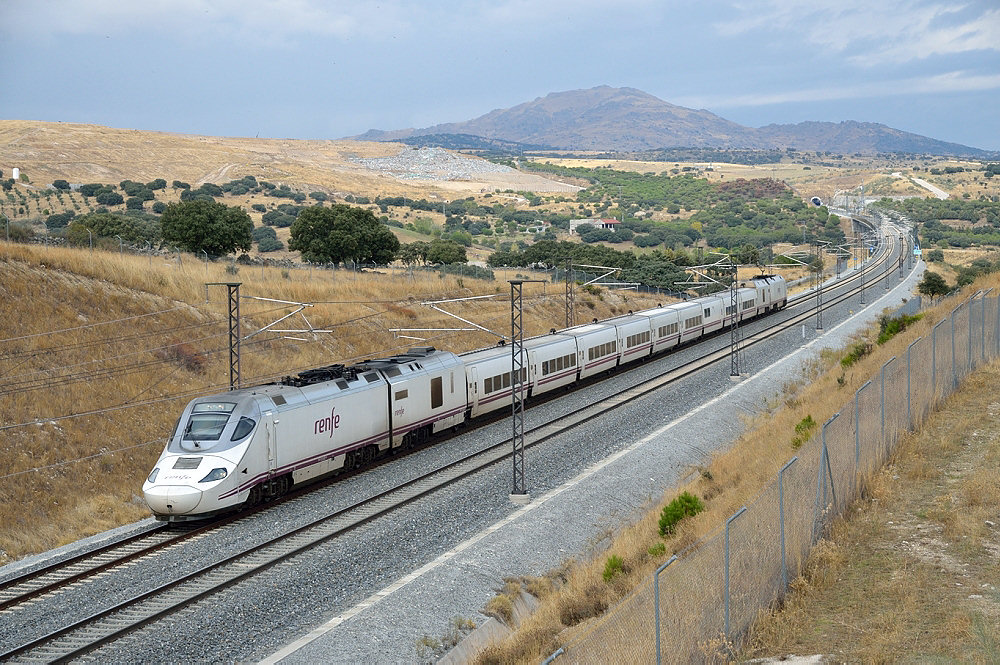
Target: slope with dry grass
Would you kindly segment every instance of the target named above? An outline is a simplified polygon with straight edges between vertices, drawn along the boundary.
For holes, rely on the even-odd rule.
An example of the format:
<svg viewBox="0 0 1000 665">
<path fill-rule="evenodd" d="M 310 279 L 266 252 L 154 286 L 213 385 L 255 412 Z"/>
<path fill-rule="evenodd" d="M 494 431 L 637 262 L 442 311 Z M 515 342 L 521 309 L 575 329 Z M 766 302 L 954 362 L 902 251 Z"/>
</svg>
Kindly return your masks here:
<svg viewBox="0 0 1000 665">
<path fill-rule="evenodd" d="M 866 495 L 833 528 L 828 538 L 817 546 L 802 578 L 795 581 L 781 611 L 761 619 L 752 632 L 744 657 L 815 653 L 828 654 L 838 662 L 955 661 L 974 663 L 1000 663 L 1000 419 L 996 390 L 1000 382 L 1000 364 L 994 362 L 971 375 L 966 384 L 933 414 L 918 433 L 904 437 L 892 461 L 869 483 Z"/>
<path fill-rule="evenodd" d="M 813 363 L 805 383 L 788 387 L 784 399 L 750 422 L 744 435 L 681 486 L 669 490 L 659 504 L 637 522 L 624 528 L 605 550 L 587 553 L 544 578 L 530 580 L 541 600 L 540 608 L 522 623 L 511 637 L 486 649 L 478 658 L 479 663 L 528 663 L 543 660 L 561 645 L 570 643 L 588 632 L 603 613 L 641 584 L 649 580 L 655 569 L 670 557 L 707 536 L 743 505 L 749 505 L 795 451 L 791 443 L 796 425 L 808 414 L 816 422 L 826 422 L 892 356 L 903 357 L 908 344 L 919 336 L 929 337 L 932 326 L 946 316 L 955 301 L 946 301 L 931 309 L 924 318 L 859 361 L 846 372 L 841 368 L 839 353 L 825 352 Z M 705 511 L 681 521 L 673 534 L 661 539 L 657 522 L 664 505 L 685 490 L 703 499 Z M 960 295 L 968 296 L 975 289 L 1000 285 L 1000 277 L 982 279 Z M 609 554 L 621 558 L 620 573 L 606 578 Z M 991 493 L 977 492 L 991 511 L 1000 510 Z M 627 624 L 630 617 L 616 614 L 615 621 Z M 648 616 L 635 617 L 636 622 L 648 622 Z M 876 328 L 865 335 L 872 340 L 877 333 Z M 982 487 L 983 479 L 976 479 L 975 487 Z"/>
<path fill-rule="evenodd" d="M 189 256 L 167 260 L 105 252 L 0 243 L 0 473 L 0 563 L 149 515 L 137 493 L 182 407 L 193 396 L 226 390 L 228 379 L 228 325 L 224 287 L 210 287 L 207 302 L 205 282 L 241 281 L 241 317 L 244 336 L 295 310 L 296 306 L 252 297 L 310 304 L 305 311 L 283 322 L 279 327 L 329 329 L 328 335 L 261 333 L 244 342 L 241 368 L 244 385 L 268 381 L 312 367 L 385 355 L 422 343 L 458 352 L 493 344 L 497 337 L 484 332 L 411 333 L 424 341 L 398 338 L 391 328 L 455 328 L 455 320 L 420 304 L 421 300 L 492 294 L 498 297 L 453 305 L 451 310 L 494 331 L 509 334 L 508 284 L 422 273 L 382 274 L 247 267 L 232 275 L 224 264 L 202 263 Z M 525 285 L 526 334 L 541 334 L 565 320 L 562 286 Z M 579 304 L 589 315 L 602 318 L 654 304 L 640 296 L 606 291 Z"/>
</svg>

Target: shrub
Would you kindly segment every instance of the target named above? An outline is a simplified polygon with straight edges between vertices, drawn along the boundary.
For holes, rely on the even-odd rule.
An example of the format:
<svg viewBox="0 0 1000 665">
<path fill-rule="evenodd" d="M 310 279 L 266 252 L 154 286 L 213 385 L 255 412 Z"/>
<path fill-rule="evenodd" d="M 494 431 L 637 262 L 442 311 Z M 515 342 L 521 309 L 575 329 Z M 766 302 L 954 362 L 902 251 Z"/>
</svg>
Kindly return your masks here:
<svg viewBox="0 0 1000 665">
<path fill-rule="evenodd" d="M 495 596 L 488 601 L 485 608 L 485 613 L 498 619 L 509 625 L 513 617 L 513 604 L 510 598 L 506 594 L 501 594 Z"/>
<path fill-rule="evenodd" d="M 881 316 L 879 320 L 880 326 L 880 333 L 877 339 L 877 344 L 882 345 L 904 330 L 913 323 L 920 320 L 923 316 L 921 313 L 913 316 L 904 314 L 896 317 Z"/>
<path fill-rule="evenodd" d="M 252 204 L 251 207 L 254 211 L 262 213 L 266 212 L 266 206 L 263 204 Z"/>
<path fill-rule="evenodd" d="M 794 429 L 796 434 L 792 439 L 791 444 L 794 449 L 797 449 L 810 438 L 812 432 L 817 427 L 817 423 L 811 416 L 811 414 L 806 414 L 808 415 L 796 424 Z"/>
<path fill-rule="evenodd" d="M 704 510 L 704 504 L 699 498 L 685 491 L 663 508 L 659 521 L 659 532 L 662 537 L 673 533 L 678 522 L 686 517 L 695 515 Z"/>
<path fill-rule="evenodd" d="M 617 575 L 625 573 L 623 558 L 619 556 L 612 554 L 607 559 L 602 576 L 605 582 L 609 582 Z"/>
<path fill-rule="evenodd" d="M 155 201 L 152 205 L 151 209 L 153 213 L 162 214 L 166 210 L 167 206 L 164 202 L 160 201 Z"/>
<path fill-rule="evenodd" d="M 265 237 L 258 242 L 258 250 L 263 253 L 282 250 L 286 247 L 280 239 Z"/>
<path fill-rule="evenodd" d="M 873 346 L 866 341 L 862 340 L 852 346 L 845 357 L 841 359 L 841 366 L 846 369 L 850 367 L 861 359 L 871 353 Z"/>
</svg>

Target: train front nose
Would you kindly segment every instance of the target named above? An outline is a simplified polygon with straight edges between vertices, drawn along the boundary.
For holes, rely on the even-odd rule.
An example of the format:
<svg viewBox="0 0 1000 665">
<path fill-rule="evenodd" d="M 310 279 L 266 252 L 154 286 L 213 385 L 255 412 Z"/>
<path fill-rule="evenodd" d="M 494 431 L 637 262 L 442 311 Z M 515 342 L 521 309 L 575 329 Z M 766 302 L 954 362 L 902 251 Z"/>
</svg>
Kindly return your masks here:
<svg viewBox="0 0 1000 665">
<path fill-rule="evenodd" d="M 164 515 L 184 515 L 192 512 L 196 509 L 202 498 L 202 491 L 193 487 L 182 485 L 156 485 L 144 490 L 145 500 L 154 513 Z"/>
</svg>

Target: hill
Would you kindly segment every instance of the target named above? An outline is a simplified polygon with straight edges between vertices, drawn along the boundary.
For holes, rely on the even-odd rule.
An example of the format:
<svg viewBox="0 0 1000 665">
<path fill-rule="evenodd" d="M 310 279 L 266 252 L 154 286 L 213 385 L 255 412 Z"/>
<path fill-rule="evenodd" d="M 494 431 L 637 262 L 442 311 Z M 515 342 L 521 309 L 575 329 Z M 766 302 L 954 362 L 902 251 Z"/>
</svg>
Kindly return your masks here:
<svg viewBox="0 0 1000 665">
<path fill-rule="evenodd" d="M 452 199 L 457 191 L 470 194 L 485 190 L 573 191 L 573 188 L 536 175 L 477 167 L 485 163 L 477 158 L 462 156 L 463 168 L 455 169 L 455 159 L 424 160 L 424 172 L 419 179 L 403 177 L 386 169 L 375 168 L 367 160 L 398 157 L 410 148 L 404 145 L 346 140 L 303 140 L 200 136 L 104 127 L 95 125 L 14 120 L 0 120 L 0 168 L 8 178 L 14 166 L 30 177 L 32 183 L 43 188 L 58 178 L 74 183 L 117 183 L 124 179 L 147 181 L 163 177 L 168 183 L 175 179 L 197 185 L 208 182 L 218 184 L 249 175 L 278 184 L 291 183 L 304 192 L 318 190 L 334 196 L 349 194 L 369 196 L 382 195 Z"/>
<path fill-rule="evenodd" d="M 370 141 L 405 140 L 410 142 L 419 137 L 432 136 L 440 143 L 442 135 L 472 135 L 487 139 L 546 146 L 556 149 L 630 152 L 675 147 L 712 147 L 734 149 L 787 149 L 849 153 L 874 153 L 897 152 L 938 155 L 989 156 L 988 152 L 976 148 L 940 141 L 875 123 L 847 122 L 808 122 L 752 128 L 725 119 L 707 110 L 696 110 L 672 104 L 637 89 L 600 86 L 590 89 L 558 92 L 506 109 L 497 109 L 472 120 L 436 125 L 428 128 L 387 131 L 371 130 L 355 138 Z"/>
</svg>

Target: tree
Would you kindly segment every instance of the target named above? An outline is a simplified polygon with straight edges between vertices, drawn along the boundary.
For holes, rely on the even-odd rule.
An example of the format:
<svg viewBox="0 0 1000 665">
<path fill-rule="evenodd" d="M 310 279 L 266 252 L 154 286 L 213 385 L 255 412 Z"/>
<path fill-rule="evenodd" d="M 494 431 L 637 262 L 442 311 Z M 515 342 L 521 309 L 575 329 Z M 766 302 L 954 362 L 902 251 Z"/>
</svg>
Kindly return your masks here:
<svg viewBox="0 0 1000 665">
<path fill-rule="evenodd" d="M 917 288 L 919 293 L 929 296 L 932 300 L 936 297 L 945 295 L 950 292 L 950 288 L 947 283 L 941 275 L 932 271 L 926 271 Z"/>
<path fill-rule="evenodd" d="M 146 187 L 151 190 L 158 190 L 165 189 L 167 183 L 166 183 L 165 179 L 158 178 L 146 184 Z"/>
<path fill-rule="evenodd" d="M 245 251 L 251 249 L 253 224 L 248 214 L 241 208 L 207 200 L 192 200 L 169 204 L 161 217 L 162 236 L 165 241 L 175 243 L 186 250 L 195 253 L 204 251 L 211 255 L 224 255 L 239 249 Z"/>
<path fill-rule="evenodd" d="M 126 209 L 133 210 L 142 210 L 144 202 L 142 198 L 132 196 L 126 200 Z"/>
<path fill-rule="evenodd" d="M 70 185 L 67 180 L 61 179 L 57 179 L 52 182 L 52 186 L 57 189 L 62 190 L 70 190 Z"/>
<path fill-rule="evenodd" d="M 291 226 L 288 248 L 293 251 L 299 251 L 304 261 L 336 264 L 350 260 L 356 263 L 372 263 L 382 264 L 392 262 L 401 244 L 388 228 L 380 223 L 370 210 L 339 204 L 335 204 L 329 208 L 315 206 L 306 208 L 300 212 Z"/>
<path fill-rule="evenodd" d="M 119 205 L 124 203 L 124 197 L 116 192 L 104 191 L 96 196 L 97 203 L 107 206 L 112 205 Z"/>
<path fill-rule="evenodd" d="M 441 264 L 464 263 L 467 261 L 466 251 L 464 247 L 451 240 L 436 239 L 431 242 L 427 255 L 427 261 L 432 264 Z"/>
<path fill-rule="evenodd" d="M 944 255 L 942 249 L 932 249 L 927 254 L 927 262 L 944 262 Z"/>
</svg>

